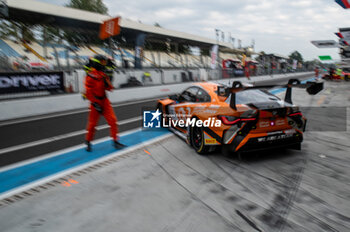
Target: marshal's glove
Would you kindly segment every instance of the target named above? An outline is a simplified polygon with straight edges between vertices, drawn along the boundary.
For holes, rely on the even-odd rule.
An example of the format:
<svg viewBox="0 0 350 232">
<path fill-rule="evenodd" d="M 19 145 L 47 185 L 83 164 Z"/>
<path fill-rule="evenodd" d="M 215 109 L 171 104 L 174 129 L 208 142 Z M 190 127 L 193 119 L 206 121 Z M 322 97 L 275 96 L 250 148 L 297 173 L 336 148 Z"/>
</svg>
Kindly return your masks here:
<svg viewBox="0 0 350 232">
<path fill-rule="evenodd" d="M 98 112 L 102 114 L 103 109 L 102 108 L 98 103 L 94 102 L 95 103 L 91 103 L 92 105 L 96 110 Z"/>
</svg>

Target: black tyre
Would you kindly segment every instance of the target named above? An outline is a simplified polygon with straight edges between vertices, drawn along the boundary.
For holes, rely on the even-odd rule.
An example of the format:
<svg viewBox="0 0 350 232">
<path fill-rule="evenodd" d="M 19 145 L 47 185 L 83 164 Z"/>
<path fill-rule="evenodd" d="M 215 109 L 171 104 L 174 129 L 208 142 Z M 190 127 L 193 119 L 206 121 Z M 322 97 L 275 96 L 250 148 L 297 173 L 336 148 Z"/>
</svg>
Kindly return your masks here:
<svg viewBox="0 0 350 232">
<path fill-rule="evenodd" d="M 191 127 L 190 132 L 191 145 L 192 145 L 195 150 L 198 154 L 207 154 L 209 150 L 209 146 L 206 146 L 205 143 L 203 128 L 201 127 L 193 126 L 195 127 Z"/>
</svg>

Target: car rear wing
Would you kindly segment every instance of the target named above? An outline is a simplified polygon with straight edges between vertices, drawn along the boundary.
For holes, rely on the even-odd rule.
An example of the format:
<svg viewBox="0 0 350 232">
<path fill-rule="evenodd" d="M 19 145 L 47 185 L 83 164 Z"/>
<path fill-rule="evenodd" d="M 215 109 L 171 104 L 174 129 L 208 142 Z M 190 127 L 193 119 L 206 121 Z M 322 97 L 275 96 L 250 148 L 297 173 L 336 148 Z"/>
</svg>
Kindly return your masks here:
<svg viewBox="0 0 350 232">
<path fill-rule="evenodd" d="M 240 81 L 235 81 L 233 82 L 231 87 L 223 86 L 218 86 L 218 95 L 221 96 L 229 96 L 231 93 L 230 106 L 231 108 L 236 109 L 236 93 L 242 91 L 252 89 L 262 89 L 278 87 L 285 88 L 287 89 L 284 101 L 293 104 L 292 101 L 292 88 L 305 88 L 309 95 L 315 95 L 320 92 L 323 88 L 323 82 L 313 81 L 307 81 L 306 83 L 302 83 L 297 79 L 290 79 L 287 84 L 268 85 L 248 86 L 243 85 Z"/>
</svg>

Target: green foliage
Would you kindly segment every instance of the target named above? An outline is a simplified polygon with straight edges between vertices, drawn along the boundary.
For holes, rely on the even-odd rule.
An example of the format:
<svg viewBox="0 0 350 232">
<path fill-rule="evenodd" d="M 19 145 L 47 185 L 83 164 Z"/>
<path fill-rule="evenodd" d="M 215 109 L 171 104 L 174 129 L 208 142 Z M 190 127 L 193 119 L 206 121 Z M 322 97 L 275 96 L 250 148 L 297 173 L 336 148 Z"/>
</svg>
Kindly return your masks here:
<svg viewBox="0 0 350 232">
<path fill-rule="evenodd" d="M 211 56 L 210 53 L 210 49 L 201 49 L 201 51 L 200 51 L 202 56 Z"/>
<path fill-rule="evenodd" d="M 64 30 L 54 27 L 45 25 L 39 29 L 35 26 L 23 23 L 5 20 L 0 20 L 0 38 L 14 39 L 18 41 L 24 40 L 29 41 L 36 41 L 35 36 L 36 32 L 40 32 L 42 38 L 39 40 L 44 40 L 43 36 L 44 34 L 44 27 L 46 31 L 46 42 L 54 42 L 61 43 L 63 39 L 72 44 L 77 44 L 91 42 L 102 43 L 96 36 L 86 35 L 68 30 Z M 74 8 L 93 12 L 103 14 L 108 14 L 108 9 L 102 0 L 71 0 L 66 6 Z M 94 37 L 94 42 L 90 40 Z"/>
<path fill-rule="evenodd" d="M 60 29 L 55 27 L 49 26 L 43 26 L 42 29 L 42 36 L 43 40 L 46 39 L 46 42 L 60 43 L 62 42 L 62 38 Z M 43 37 L 45 36 L 46 38 Z"/>
<path fill-rule="evenodd" d="M 297 51 L 292 52 L 289 56 L 289 58 L 292 60 L 296 60 L 301 63 L 303 63 L 303 58 L 301 54 Z"/>
<path fill-rule="evenodd" d="M 102 0 L 70 0 L 70 2 L 65 6 L 69 7 L 97 13 L 104 14 L 108 14 L 108 9 Z M 67 42 L 74 45 L 87 44 L 102 44 L 102 41 L 95 35 L 91 35 L 84 33 L 78 33 L 74 31 L 68 30 L 64 30 L 64 37 Z"/>
<path fill-rule="evenodd" d="M 30 41 L 34 41 L 35 37 L 33 31 L 33 26 L 22 23 L 12 21 L 4 20 L 4 19 L 0 21 L 0 38 L 13 39 L 17 40 L 18 41 L 23 40 Z"/>
<path fill-rule="evenodd" d="M 102 0 L 70 0 L 70 1 L 66 6 L 73 8 L 84 10 L 97 13 L 104 14 L 108 14 L 108 9 Z"/>
</svg>

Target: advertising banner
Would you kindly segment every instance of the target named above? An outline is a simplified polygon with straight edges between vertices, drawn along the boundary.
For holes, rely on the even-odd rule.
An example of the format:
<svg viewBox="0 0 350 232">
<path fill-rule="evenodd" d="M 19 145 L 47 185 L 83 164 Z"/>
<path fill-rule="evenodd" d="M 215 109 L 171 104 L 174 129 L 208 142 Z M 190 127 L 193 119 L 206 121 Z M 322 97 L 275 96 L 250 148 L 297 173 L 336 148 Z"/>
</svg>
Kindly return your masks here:
<svg viewBox="0 0 350 232">
<path fill-rule="evenodd" d="M 0 94 L 17 93 L 30 92 L 39 91 L 62 92 L 64 91 L 64 85 L 63 72 L 11 72 L 7 73 L 0 73 Z"/>
<path fill-rule="evenodd" d="M 292 67 L 294 70 L 297 69 L 297 65 L 298 61 L 293 59 L 293 66 Z"/>
<path fill-rule="evenodd" d="M 319 58 L 321 61 L 325 61 L 332 60 L 331 56 L 327 55 L 323 55 L 325 56 L 319 56 Z"/>
</svg>

